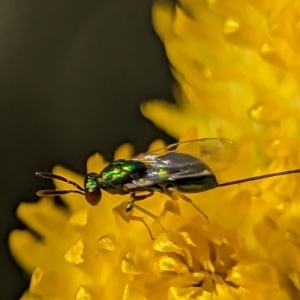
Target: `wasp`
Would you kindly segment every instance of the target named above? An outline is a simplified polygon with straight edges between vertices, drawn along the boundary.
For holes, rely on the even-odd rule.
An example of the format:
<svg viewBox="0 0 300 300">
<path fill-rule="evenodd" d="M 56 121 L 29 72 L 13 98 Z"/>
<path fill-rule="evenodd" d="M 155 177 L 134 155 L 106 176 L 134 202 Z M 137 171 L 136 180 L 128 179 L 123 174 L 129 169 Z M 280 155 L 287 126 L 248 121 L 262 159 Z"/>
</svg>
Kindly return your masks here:
<svg viewBox="0 0 300 300">
<path fill-rule="evenodd" d="M 203 192 L 212 189 L 272 177 L 286 175 L 296 173 L 300 173 L 300 169 L 296 169 L 240 179 L 223 183 L 218 183 L 215 172 L 228 167 L 237 158 L 238 150 L 236 143 L 228 139 L 218 138 L 202 138 L 202 139 L 180 142 L 152 152 L 146 152 L 138 155 L 130 159 L 119 159 L 109 164 L 99 173 L 90 173 L 85 177 L 83 187 L 74 182 L 55 174 L 43 172 L 35 172 L 39 177 L 56 179 L 67 183 L 75 187 L 77 190 L 42 190 L 37 192 L 37 196 L 54 196 L 72 193 L 83 194 L 87 202 L 92 205 L 96 205 L 100 202 L 103 191 L 113 194 L 124 195 L 128 194 L 129 198 L 124 212 L 127 213 L 131 211 L 134 206 L 154 219 L 156 217 L 135 204 L 136 201 L 140 201 L 150 197 L 156 192 L 158 192 L 168 195 L 173 198 L 177 196 L 190 204 L 206 218 L 205 214 L 198 208 L 186 194 Z"/>
</svg>

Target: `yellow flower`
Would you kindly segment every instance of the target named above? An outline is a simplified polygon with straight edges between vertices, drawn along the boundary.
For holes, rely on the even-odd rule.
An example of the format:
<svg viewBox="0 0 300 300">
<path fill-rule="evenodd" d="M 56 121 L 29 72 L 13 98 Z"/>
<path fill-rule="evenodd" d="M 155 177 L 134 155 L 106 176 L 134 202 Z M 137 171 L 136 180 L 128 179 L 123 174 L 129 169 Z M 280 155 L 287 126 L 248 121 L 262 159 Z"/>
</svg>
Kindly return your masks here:
<svg viewBox="0 0 300 300">
<path fill-rule="evenodd" d="M 300 299 L 300 234 L 299 175 L 289 175 L 210 190 L 204 193 L 188 195 L 194 204 L 207 215 L 207 219 L 188 203 L 181 200 L 175 201 L 164 195 L 156 194 L 138 205 L 148 212 L 147 216 L 135 208 L 130 221 L 122 213 L 128 197 L 105 194 L 97 207 L 88 206 L 81 195 L 69 194 L 61 197 L 68 209 L 55 206 L 52 198 L 44 197 L 36 204 L 21 203 L 16 214 L 40 237 L 38 238 L 28 230 L 11 232 L 9 243 L 13 256 L 27 273 L 32 274 L 31 285 L 22 299 L 77 299 L 114 299 L 170 300 L 186 299 L 283 300 Z M 153 24 L 165 47 L 178 85 L 175 92 L 178 104 L 170 104 L 162 100 L 154 100 L 141 106 L 143 114 L 172 136 L 185 140 L 207 137 L 225 137 L 236 141 L 239 146 L 239 155 L 234 165 L 217 173 L 218 182 L 223 182 L 255 175 L 297 168 L 300 164 L 300 135 L 298 123 L 299 107 L 299 70 L 298 51 L 300 6 L 297 1 L 254 1 L 182 0 L 176 5 L 159 1 L 153 8 Z M 98 153 L 87 161 L 87 172 L 99 172 L 107 164 Z M 58 166 L 52 171 L 82 185 L 84 177 Z M 125 144 L 116 151 L 115 158 L 130 158 L 133 152 L 131 146 Z M 151 145 L 150 150 L 164 146 L 159 140 Z M 58 189 L 66 189 L 66 183 L 54 181 Z M 157 215 L 158 222 L 148 215 Z"/>
</svg>

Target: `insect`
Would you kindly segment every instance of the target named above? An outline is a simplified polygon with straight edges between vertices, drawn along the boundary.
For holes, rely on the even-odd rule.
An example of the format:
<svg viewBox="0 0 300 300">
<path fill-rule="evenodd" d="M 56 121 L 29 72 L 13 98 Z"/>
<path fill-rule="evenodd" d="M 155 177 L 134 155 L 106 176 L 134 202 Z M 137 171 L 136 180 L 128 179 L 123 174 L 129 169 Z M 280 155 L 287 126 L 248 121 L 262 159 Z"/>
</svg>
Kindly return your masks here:
<svg viewBox="0 0 300 300">
<path fill-rule="evenodd" d="M 130 195 L 125 209 L 125 213 L 130 212 L 134 206 L 154 219 L 156 217 L 135 204 L 136 201 L 140 201 L 150 197 L 154 192 L 158 192 L 166 194 L 173 198 L 178 197 L 189 203 L 191 205 L 205 217 L 204 213 L 184 194 L 203 192 L 212 189 L 256 180 L 266 178 L 296 173 L 300 173 L 300 169 L 291 170 L 258 176 L 241 179 L 223 183 L 218 183 L 215 173 L 216 171 L 227 168 L 234 162 L 238 154 L 238 147 L 234 142 L 228 139 L 216 138 L 204 138 L 195 140 L 180 142 L 152 152 L 147 152 L 127 160 L 121 159 L 115 161 L 109 164 L 99 173 L 91 173 L 86 176 L 84 180 L 84 187 L 80 186 L 76 183 L 58 175 L 42 172 L 36 172 L 37 176 L 45 178 L 51 178 L 63 181 L 74 186 L 77 190 L 42 190 L 37 192 L 37 196 L 54 196 L 72 193 L 84 194 L 86 201 L 92 205 L 96 205 L 101 201 L 102 190 L 111 194 Z"/>
</svg>

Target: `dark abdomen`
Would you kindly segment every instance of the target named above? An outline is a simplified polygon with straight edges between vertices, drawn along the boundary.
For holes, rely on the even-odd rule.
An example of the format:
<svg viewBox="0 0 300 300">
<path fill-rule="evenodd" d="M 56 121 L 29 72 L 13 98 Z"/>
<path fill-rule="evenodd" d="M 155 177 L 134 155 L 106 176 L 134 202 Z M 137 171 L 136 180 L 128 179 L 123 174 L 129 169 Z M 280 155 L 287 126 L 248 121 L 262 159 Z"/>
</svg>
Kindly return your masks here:
<svg viewBox="0 0 300 300">
<path fill-rule="evenodd" d="M 196 193 L 205 191 L 211 189 L 215 188 L 217 186 L 217 182 L 216 178 L 214 174 L 209 174 L 211 175 L 207 175 L 199 177 L 183 179 L 178 179 L 174 181 L 170 182 L 169 186 L 171 186 L 175 188 L 179 191 L 185 193 Z"/>
<path fill-rule="evenodd" d="M 173 152 L 159 157 L 157 162 L 166 174 L 161 179 L 157 178 L 157 183 L 164 188 L 173 187 L 177 189 L 178 191 L 186 193 L 195 193 L 204 191 L 215 188 L 217 185 L 217 180 L 214 174 L 211 170 L 203 161 L 198 158 L 188 154 L 183 153 L 179 153 Z M 153 171 L 155 174 L 155 166 L 151 166 L 148 171 L 151 174 Z M 149 174 L 147 177 L 152 178 Z"/>
</svg>

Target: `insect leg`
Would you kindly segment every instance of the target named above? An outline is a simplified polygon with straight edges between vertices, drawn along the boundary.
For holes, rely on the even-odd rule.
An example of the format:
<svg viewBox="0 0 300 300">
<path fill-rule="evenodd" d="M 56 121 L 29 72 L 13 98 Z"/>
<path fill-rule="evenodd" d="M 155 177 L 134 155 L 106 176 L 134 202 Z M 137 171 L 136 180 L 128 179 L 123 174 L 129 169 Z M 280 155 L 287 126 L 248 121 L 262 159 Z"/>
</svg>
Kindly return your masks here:
<svg viewBox="0 0 300 300">
<path fill-rule="evenodd" d="M 173 199 L 174 199 L 174 195 L 177 195 L 179 198 L 188 203 L 192 206 L 203 216 L 207 219 L 208 217 L 195 205 L 191 199 L 186 196 L 182 194 L 172 187 L 169 187 L 163 192 L 167 195 Z"/>
<path fill-rule="evenodd" d="M 126 214 L 132 210 L 134 208 L 143 213 L 157 222 L 163 232 L 166 233 L 165 230 L 159 220 L 158 217 L 147 210 L 135 204 L 135 201 L 138 201 L 143 200 L 147 198 L 152 195 L 155 192 L 151 191 L 146 195 L 144 195 L 136 196 L 135 193 L 132 193 L 126 205 L 126 207 L 124 211 L 124 214 Z M 147 229 L 148 231 L 148 228 Z"/>
<path fill-rule="evenodd" d="M 159 220 L 158 217 L 145 209 L 139 206 L 134 203 L 132 203 L 133 207 L 137 209 L 139 211 L 143 213 L 157 222 L 161 229 L 165 234 L 167 234 L 165 230 Z"/>
<path fill-rule="evenodd" d="M 145 199 L 150 197 L 153 196 L 154 192 L 155 191 L 149 191 L 148 194 L 144 195 L 136 195 L 134 192 L 134 201 L 138 201 L 145 200 Z"/>
<path fill-rule="evenodd" d="M 134 221 L 141 222 L 146 228 L 151 239 L 154 240 L 154 238 L 148 225 L 144 220 L 143 217 L 138 216 L 134 216 L 130 214 L 126 213 L 128 212 L 133 208 L 132 201 L 132 196 L 127 203 L 126 206 L 125 210 L 122 208 L 124 208 L 123 204 L 120 205 L 114 208 L 113 207 L 113 212 L 123 219 L 126 222 Z"/>
<path fill-rule="evenodd" d="M 137 196 L 134 191 L 134 193 L 131 193 L 131 194 L 130 198 L 129 198 L 124 212 L 127 213 L 131 211 L 133 207 L 133 203 L 136 201 L 141 201 L 147 199 L 147 198 L 152 196 L 154 193 L 153 191 L 149 191 L 149 193 L 145 195 L 139 195 Z"/>
<path fill-rule="evenodd" d="M 154 240 L 155 240 L 148 225 L 144 220 L 142 217 L 134 216 L 129 216 L 129 218 L 131 221 L 135 221 L 140 222 L 145 226 L 151 239 Z"/>
</svg>

